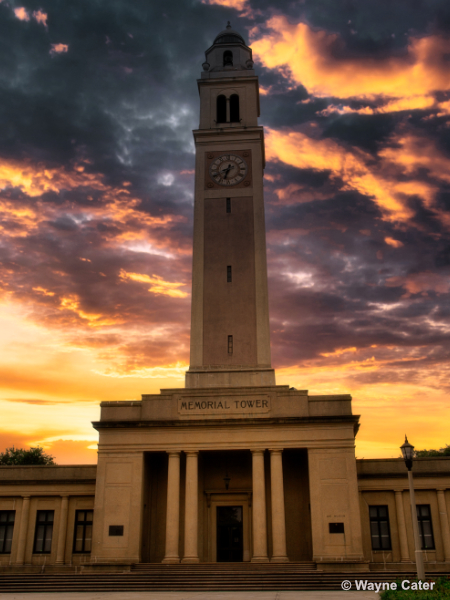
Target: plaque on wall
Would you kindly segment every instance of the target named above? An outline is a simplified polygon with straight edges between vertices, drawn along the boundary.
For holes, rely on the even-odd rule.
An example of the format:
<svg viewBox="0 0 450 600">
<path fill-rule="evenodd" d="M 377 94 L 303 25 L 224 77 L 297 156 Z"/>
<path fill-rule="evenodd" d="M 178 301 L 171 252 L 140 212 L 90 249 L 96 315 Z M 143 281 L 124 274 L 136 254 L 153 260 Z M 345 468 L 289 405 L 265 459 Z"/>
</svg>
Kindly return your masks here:
<svg viewBox="0 0 450 600">
<path fill-rule="evenodd" d="M 250 416 L 254 414 L 266 413 L 270 412 L 270 396 L 262 394 L 263 395 L 247 396 L 240 397 L 236 395 L 228 396 L 217 396 L 213 398 L 209 398 L 204 396 L 184 396 L 178 399 L 178 414 L 186 416 L 202 415 L 203 418 L 208 416 L 222 416 L 225 418 L 229 415 L 234 415 L 241 414 L 246 416 Z"/>
</svg>

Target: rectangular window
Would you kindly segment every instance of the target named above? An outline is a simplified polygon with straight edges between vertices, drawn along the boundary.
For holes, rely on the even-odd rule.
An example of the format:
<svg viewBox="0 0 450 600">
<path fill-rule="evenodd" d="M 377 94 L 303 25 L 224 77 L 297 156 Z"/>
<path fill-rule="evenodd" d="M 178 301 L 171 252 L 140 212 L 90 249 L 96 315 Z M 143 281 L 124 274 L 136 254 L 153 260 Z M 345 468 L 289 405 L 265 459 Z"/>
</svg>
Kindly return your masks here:
<svg viewBox="0 0 450 600">
<path fill-rule="evenodd" d="M 49 554 L 51 551 L 54 516 L 54 510 L 37 510 L 36 527 L 35 533 L 34 548 L 33 552 L 36 553 Z"/>
<path fill-rule="evenodd" d="M 231 213 L 231 198 L 226 198 L 226 213 Z"/>
<path fill-rule="evenodd" d="M 91 552 L 92 536 L 93 510 L 77 510 L 75 518 L 75 527 L 73 549 L 73 553 L 84 553 Z"/>
<path fill-rule="evenodd" d="M 228 354 L 233 354 L 233 337 L 234 336 L 230 335 L 228 337 Z"/>
<path fill-rule="evenodd" d="M 227 283 L 233 282 L 232 281 L 232 268 L 231 266 L 227 266 Z"/>
<path fill-rule="evenodd" d="M 11 553 L 12 540 L 15 518 L 15 510 L 4 510 L 0 512 L 0 554 L 7 554 Z"/>
<path fill-rule="evenodd" d="M 416 505 L 418 521 L 419 533 L 421 542 L 421 546 L 423 550 L 428 550 L 435 549 L 434 539 L 432 525 L 431 516 L 430 505 Z"/>
<path fill-rule="evenodd" d="M 391 550 L 391 541 L 389 523 L 388 506 L 383 506 L 369 506 L 370 523 L 372 546 L 372 550 Z"/>
</svg>

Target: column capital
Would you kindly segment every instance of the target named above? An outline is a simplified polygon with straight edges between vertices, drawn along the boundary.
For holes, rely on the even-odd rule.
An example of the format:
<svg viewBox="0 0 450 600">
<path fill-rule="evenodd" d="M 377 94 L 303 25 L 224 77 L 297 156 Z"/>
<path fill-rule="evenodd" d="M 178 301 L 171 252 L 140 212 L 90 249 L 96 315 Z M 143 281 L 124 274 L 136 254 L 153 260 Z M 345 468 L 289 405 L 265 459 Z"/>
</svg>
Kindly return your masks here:
<svg viewBox="0 0 450 600">
<path fill-rule="evenodd" d="M 29 494 L 24 494 L 21 496 L 23 500 L 30 500 L 31 495 Z"/>
<path fill-rule="evenodd" d="M 251 447 L 250 452 L 251 450 L 252 454 L 263 454 L 265 452 L 265 448 L 256 448 L 252 449 Z"/>
<path fill-rule="evenodd" d="M 181 452 L 181 450 L 167 450 L 166 453 L 170 456 L 180 456 Z"/>
<path fill-rule="evenodd" d="M 436 492 L 440 492 L 444 493 L 445 492 L 447 488 L 445 487 L 438 487 L 440 488 L 436 488 Z"/>
<path fill-rule="evenodd" d="M 72 494 L 68 493 L 61 493 L 60 496 L 62 498 L 70 498 L 68 497 Z"/>
<path fill-rule="evenodd" d="M 269 452 L 272 454 L 277 453 L 281 453 L 283 452 L 283 448 L 269 448 Z"/>
<path fill-rule="evenodd" d="M 186 456 L 197 456 L 199 453 L 199 451 L 197 450 L 186 450 L 185 452 Z"/>
</svg>

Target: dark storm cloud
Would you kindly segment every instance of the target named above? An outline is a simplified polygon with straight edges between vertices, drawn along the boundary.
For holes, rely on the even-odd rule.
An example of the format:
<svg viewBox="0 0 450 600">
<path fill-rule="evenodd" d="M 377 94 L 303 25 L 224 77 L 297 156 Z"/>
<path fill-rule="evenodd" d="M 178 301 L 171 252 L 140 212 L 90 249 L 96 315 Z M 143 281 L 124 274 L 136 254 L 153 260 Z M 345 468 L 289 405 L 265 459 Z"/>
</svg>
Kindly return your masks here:
<svg viewBox="0 0 450 600">
<path fill-rule="evenodd" d="M 273 15 L 284 16 L 291 25 L 303 23 L 338 37 L 325 39 L 319 49 L 337 69 L 352 60 L 359 67 L 349 75 L 358 78 L 366 68 L 396 59 L 398 69 L 408 64 L 410 36 L 436 35 L 450 28 L 450 9 L 447 2 L 314 1 L 273 3 L 255 0 L 238 20 L 233 8 L 170 0 L 161 5 L 144 1 L 9 3 L 0 2 L 0 94 L 0 156 L 16 175 L 28 165 L 34 183 L 6 187 L 1 196 L 8 206 L 1 214 L 1 223 L 9 237 L 0 246 L 4 289 L 19 300 L 33 302 L 39 321 L 55 327 L 78 327 L 68 338 L 74 344 L 98 349 L 105 357 L 121 355 L 123 370 L 188 360 L 189 296 L 190 285 L 194 151 L 191 130 L 197 127 L 199 105 L 197 84 L 205 51 L 228 18 L 247 40 L 249 28 L 257 28 L 256 37 L 270 31 L 266 21 Z M 265 94 L 261 95 L 261 123 L 271 130 L 305 135 L 311 141 L 304 163 L 268 160 L 265 183 L 274 366 L 289 366 L 342 348 L 357 347 L 364 357 L 372 346 L 394 346 L 409 354 L 419 346 L 424 349 L 417 367 L 444 360 L 449 343 L 448 279 L 450 266 L 448 220 L 450 186 L 443 157 L 450 157 L 448 114 L 440 115 L 449 93 L 432 90 L 437 103 L 421 108 L 388 107 L 391 98 L 340 96 L 340 88 L 321 98 L 281 69 L 255 64 Z M 382 200 L 394 186 L 415 179 L 417 192 L 403 192 L 410 215 L 402 221 L 387 218 Z M 412 164 L 416 146 L 410 151 L 411 164 L 385 160 L 383 151 L 404 156 L 407 136 L 424 140 L 437 149 L 429 164 Z M 116 331 L 92 332 L 97 314 L 99 323 L 111 322 Z M 389 350 L 390 378 L 399 364 L 399 356 Z M 47 15 L 47 27 L 31 15 L 38 9 Z M 328 152 L 321 161 L 305 160 L 323 148 Z M 438 188 L 436 206 L 426 199 L 431 188 Z M 30 20 L 19 20 L 13 9 L 23 7 Z M 136 342 L 124 339 L 129 327 L 136 327 Z M 359 178 L 371 176 L 374 183 L 358 187 Z M 336 170 L 335 157 L 351 167 Z M 158 280 L 164 281 L 164 293 L 155 292 Z M 158 326 L 164 329 L 164 335 L 151 337 Z M 382 191 L 375 190 L 382 173 L 384 178 Z M 415 369 L 406 360 L 401 369 Z M 169 296 L 175 289 L 186 294 Z"/>
</svg>

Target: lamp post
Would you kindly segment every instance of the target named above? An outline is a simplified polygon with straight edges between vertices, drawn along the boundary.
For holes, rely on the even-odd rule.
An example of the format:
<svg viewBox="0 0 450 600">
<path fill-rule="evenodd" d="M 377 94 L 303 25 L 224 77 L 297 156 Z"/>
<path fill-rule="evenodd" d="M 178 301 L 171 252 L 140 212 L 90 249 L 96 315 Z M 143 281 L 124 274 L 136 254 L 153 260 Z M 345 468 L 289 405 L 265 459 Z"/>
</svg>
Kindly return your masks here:
<svg viewBox="0 0 450 600">
<path fill-rule="evenodd" d="M 420 540 L 416 506 L 412 471 L 414 446 L 409 443 L 405 434 L 405 443 L 400 447 L 408 472 L 408 478 L 413 528 L 415 548 L 415 556 L 418 579 L 423 581 L 425 579 L 425 575 L 423 557 Z"/>
</svg>

